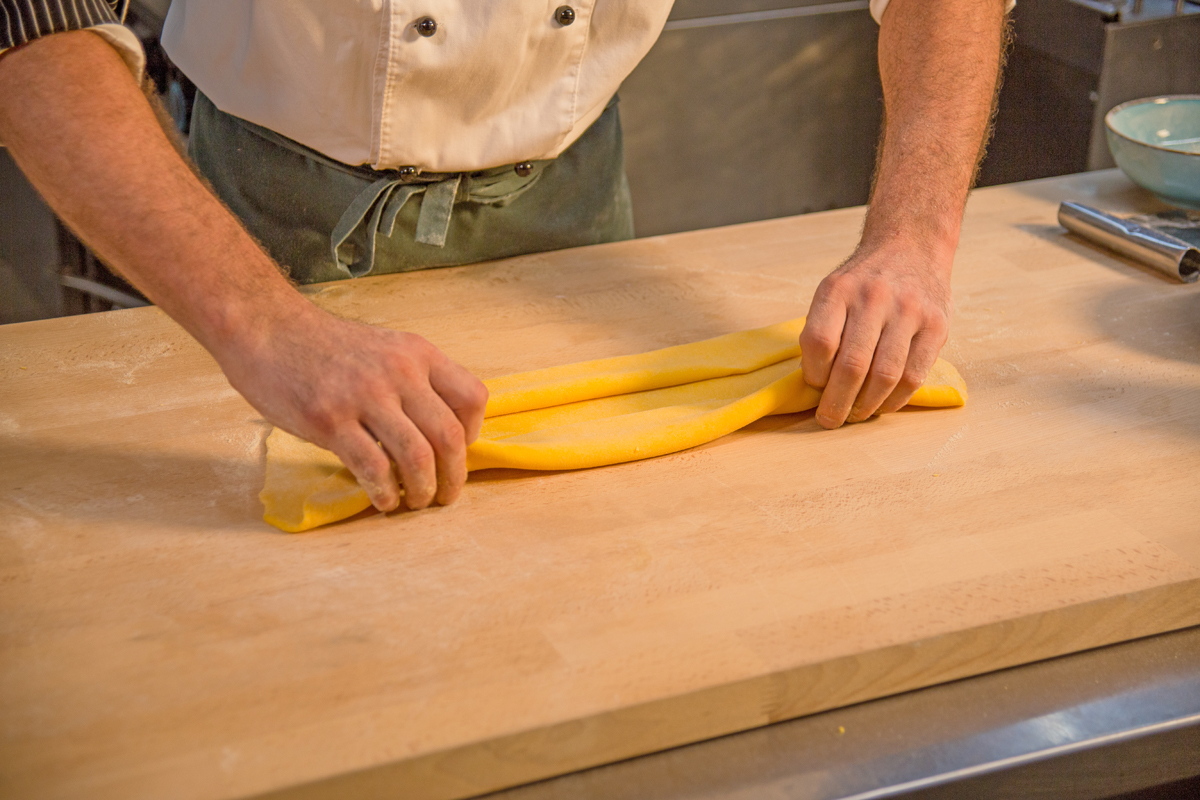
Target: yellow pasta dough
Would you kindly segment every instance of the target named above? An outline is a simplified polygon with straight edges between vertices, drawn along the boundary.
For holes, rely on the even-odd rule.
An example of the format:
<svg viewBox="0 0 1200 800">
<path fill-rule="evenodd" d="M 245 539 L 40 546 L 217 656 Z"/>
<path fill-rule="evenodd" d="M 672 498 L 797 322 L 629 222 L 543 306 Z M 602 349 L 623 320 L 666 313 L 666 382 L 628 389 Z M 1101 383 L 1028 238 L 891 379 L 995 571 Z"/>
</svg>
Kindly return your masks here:
<svg viewBox="0 0 1200 800">
<path fill-rule="evenodd" d="M 535 470 L 581 469 L 658 456 L 707 443 L 767 415 L 799 412 L 817 407 L 821 393 L 803 382 L 798 341 L 804 318 L 771 326 L 636 355 L 598 360 L 506 376 L 486 381 L 490 395 L 480 436 L 468 450 L 468 470 L 502 467 Z M 264 520 L 286 531 L 299 532 L 351 516 L 371 506 L 366 493 L 335 455 L 277 429 L 268 437 L 266 480 L 260 496 L 265 508 Z M 909 404 L 930 407 L 962 406 L 967 398 L 965 383 L 952 365 L 939 359 Z"/>
</svg>

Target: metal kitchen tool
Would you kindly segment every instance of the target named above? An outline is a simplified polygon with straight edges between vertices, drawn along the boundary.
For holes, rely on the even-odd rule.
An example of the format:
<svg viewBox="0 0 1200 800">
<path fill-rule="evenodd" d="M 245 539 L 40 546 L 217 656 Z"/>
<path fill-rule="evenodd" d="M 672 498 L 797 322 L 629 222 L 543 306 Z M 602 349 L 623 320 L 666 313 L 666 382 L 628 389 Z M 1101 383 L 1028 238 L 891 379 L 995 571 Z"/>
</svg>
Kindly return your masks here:
<svg viewBox="0 0 1200 800">
<path fill-rule="evenodd" d="M 1070 231 L 1154 268 L 1180 281 L 1195 282 L 1200 276 L 1200 217 L 1180 212 L 1144 216 L 1125 219 L 1078 203 L 1061 202 L 1058 213 L 1058 222 Z"/>
</svg>

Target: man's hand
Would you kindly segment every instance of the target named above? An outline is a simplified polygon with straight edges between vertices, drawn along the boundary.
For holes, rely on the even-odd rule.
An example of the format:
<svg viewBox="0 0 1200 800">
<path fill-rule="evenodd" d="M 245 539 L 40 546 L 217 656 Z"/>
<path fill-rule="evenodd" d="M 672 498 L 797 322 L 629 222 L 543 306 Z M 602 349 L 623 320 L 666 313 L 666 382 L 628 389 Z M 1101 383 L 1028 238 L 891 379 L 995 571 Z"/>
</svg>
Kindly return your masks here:
<svg viewBox="0 0 1200 800">
<path fill-rule="evenodd" d="M 800 342 L 805 381 L 825 390 L 816 415 L 819 423 L 829 429 L 901 408 L 921 385 L 947 338 L 951 309 L 950 272 L 967 194 L 982 152 L 998 80 L 1004 29 L 1004 0 L 947 0 L 933 4 L 919 0 L 891 0 L 884 14 L 880 30 L 879 61 L 885 101 L 885 123 L 876 178 L 860 245 L 853 256 L 818 286 Z"/>
<path fill-rule="evenodd" d="M 951 311 L 950 259 L 932 257 L 927 250 L 909 245 L 872 248 L 862 246 L 848 261 L 824 279 L 816 291 L 800 341 L 805 382 L 824 390 L 815 418 L 825 428 L 835 428 L 848 421 L 860 422 L 877 413 L 889 413 L 903 407 L 922 383 L 947 338 Z"/>
<path fill-rule="evenodd" d="M 487 392 L 481 383 L 422 338 L 341 320 L 315 307 L 295 290 L 232 214 L 207 190 L 172 144 L 118 54 L 96 34 L 80 31 L 47 36 L 0 54 L 0 138 L 43 197 L 90 247 L 146 294 L 212 353 L 232 383 L 268 420 L 337 454 L 358 478 L 378 509 L 396 509 L 401 497 L 391 460 L 397 465 L 410 509 L 455 499 L 465 480 L 465 450 L 479 432 Z"/>
<path fill-rule="evenodd" d="M 343 320 L 311 306 L 297 318 L 276 321 L 267 327 L 257 347 L 244 344 L 215 353 L 232 385 L 271 422 L 334 453 L 349 467 L 378 509 L 390 512 L 403 502 L 410 509 L 424 508 L 434 500 L 446 505 L 458 498 L 466 478 L 466 448 L 478 436 L 488 395 L 484 384 L 421 337 Z M 399 472 L 400 488 L 392 461 Z"/>
</svg>

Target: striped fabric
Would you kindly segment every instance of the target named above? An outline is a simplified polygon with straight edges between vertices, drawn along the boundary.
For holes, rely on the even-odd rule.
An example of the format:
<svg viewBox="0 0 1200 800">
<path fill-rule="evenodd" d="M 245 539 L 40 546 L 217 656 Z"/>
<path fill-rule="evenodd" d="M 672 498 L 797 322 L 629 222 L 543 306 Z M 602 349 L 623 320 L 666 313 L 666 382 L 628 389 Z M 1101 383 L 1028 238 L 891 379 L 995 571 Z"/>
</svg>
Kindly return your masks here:
<svg viewBox="0 0 1200 800">
<path fill-rule="evenodd" d="M 123 20 L 128 0 L 0 0 L 0 51 L 14 47 L 52 33 L 89 28 L 104 24 L 117 24 Z"/>
</svg>

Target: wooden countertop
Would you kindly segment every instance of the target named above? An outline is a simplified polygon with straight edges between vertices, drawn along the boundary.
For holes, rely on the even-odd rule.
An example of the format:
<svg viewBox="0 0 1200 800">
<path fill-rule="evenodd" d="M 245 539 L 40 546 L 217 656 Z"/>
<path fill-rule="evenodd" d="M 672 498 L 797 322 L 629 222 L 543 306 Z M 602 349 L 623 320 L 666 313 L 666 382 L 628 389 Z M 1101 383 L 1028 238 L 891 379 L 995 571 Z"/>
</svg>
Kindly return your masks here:
<svg viewBox="0 0 1200 800">
<path fill-rule="evenodd" d="M 1125 212 L 1152 202 L 1114 171 L 980 190 L 970 202 L 955 274 L 956 321 L 945 354 L 967 378 L 972 400 L 964 410 L 907 412 L 825 433 L 808 414 L 768 419 L 704 447 L 659 459 L 567 474 L 475 473 L 460 504 L 413 514 L 373 515 L 307 534 L 282 535 L 259 520 L 265 422 L 230 388 L 208 355 L 156 308 L 0 326 L 0 796 L 233 798 L 290 789 L 293 797 L 460 797 L 992 669 L 1200 623 L 1200 284 L 1180 285 L 1064 234 L 1054 221 L 1058 200 L 1074 199 Z M 801 315 L 820 278 L 853 248 L 863 211 L 847 210 L 318 288 L 314 300 L 345 315 L 421 333 L 482 376 L 661 347 Z"/>
</svg>

